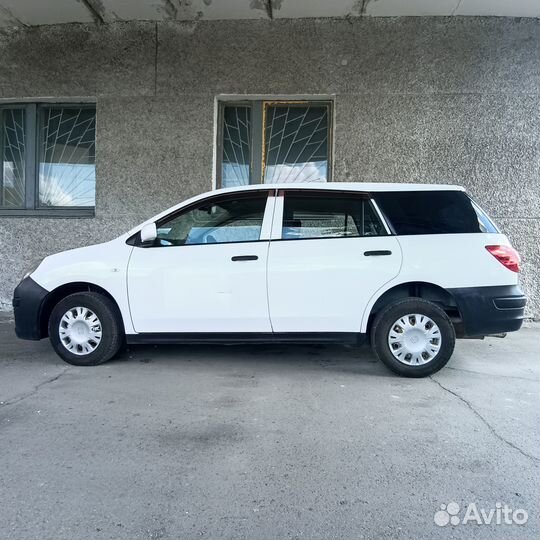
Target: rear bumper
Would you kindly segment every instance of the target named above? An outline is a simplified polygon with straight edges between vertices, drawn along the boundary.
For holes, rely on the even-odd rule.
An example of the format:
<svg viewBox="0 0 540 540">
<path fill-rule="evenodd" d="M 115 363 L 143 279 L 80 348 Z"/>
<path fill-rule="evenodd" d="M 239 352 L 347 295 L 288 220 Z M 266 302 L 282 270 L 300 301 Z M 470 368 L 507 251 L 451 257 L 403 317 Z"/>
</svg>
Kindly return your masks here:
<svg viewBox="0 0 540 540">
<path fill-rule="evenodd" d="M 472 287 L 449 289 L 450 293 L 454 296 L 462 319 L 462 327 L 458 333 L 458 337 L 481 337 L 486 335 L 516 331 L 522 327 L 526 298 L 518 285 L 505 286 Z"/>
<path fill-rule="evenodd" d="M 41 331 L 40 318 L 41 310 L 48 291 L 39 285 L 29 277 L 21 281 L 14 291 L 13 303 L 15 323 L 15 332 L 17 336 L 22 339 L 33 340 L 40 340 L 43 336 Z"/>
</svg>

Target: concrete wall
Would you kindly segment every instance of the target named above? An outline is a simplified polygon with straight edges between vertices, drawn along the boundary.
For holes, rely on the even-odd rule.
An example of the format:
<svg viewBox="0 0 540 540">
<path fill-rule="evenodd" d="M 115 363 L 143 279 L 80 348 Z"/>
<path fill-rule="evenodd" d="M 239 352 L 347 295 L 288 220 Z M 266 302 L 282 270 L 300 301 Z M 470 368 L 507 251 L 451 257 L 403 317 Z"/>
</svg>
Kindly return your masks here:
<svg viewBox="0 0 540 540">
<path fill-rule="evenodd" d="M 212 187 L 215 95 L 223 94 L 335 94 L 335 180 L 364 181 L 450 182 L 465 185 L 508 234 L 524 258 L 523 283 L 531 299 L 529 314 L 540 318 L 540 30 L 539 20 L 493 18 L 407 18 L 391 19 L 203 22 L 195 23 L 128 23 L 100 26 L 69 25 L 0 32 L 0 98 L 91 97 L 97 99 L 97 205 L 94 219 L 0 218 L 0 299 L 7 307 L 14 287 L 28 265 L 49 253 L 109 239 L 171 204 Z"/>
</svg>

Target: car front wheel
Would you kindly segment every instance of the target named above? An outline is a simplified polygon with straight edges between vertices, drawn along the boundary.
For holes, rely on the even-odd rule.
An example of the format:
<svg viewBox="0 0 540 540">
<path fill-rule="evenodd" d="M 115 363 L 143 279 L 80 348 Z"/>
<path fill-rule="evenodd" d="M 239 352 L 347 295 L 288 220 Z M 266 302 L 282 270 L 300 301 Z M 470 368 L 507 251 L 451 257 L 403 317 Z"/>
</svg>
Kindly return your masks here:
<svg viewBox="0 0 540 540">
<path fill-rule="evenodd" d="M 455 333 L 454 328 L 446 313 L 434 303 L 420 298 L 408 298 L 397 302 L 386 307 L 375 317 L 371 332 L 371 344 L 376 355 L 389 369 L 403 376 L 412 377 L 425 377 L 438 371 L 448 362 L 453 352 L 455 343 Z"/>
<path fill-rule="evenodd" d="M 52 346 L 60 357 L 70 364 L 81 366 L 98 365 L 112 358 L 119 350 L 123 341 L 123 334 L 118 312 L 114 303 L 104 295 L 93 292 L 83 292 L 72 294 L 59 301 L 53 309 L 49 321 L 49 336 Z"/>
</svg>

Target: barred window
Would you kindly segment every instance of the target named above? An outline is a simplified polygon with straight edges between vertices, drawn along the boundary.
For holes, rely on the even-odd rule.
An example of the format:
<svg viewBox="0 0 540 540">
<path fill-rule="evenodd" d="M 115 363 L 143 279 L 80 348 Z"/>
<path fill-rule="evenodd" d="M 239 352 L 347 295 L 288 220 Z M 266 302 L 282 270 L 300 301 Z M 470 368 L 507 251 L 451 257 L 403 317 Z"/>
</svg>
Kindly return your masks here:
<svg viewBox="0 0 540 540">
<path fill-rule="evenodd" d="M 230 187 L 258 183 L 284 183 L 329 181 L 331 173 L 330 137 L 331 129 L 331 103 L 320 101 L 255 101 L 220 103 L 220 120 L 218 156 L 218 187 Z"/>
<path fill-rule="evenodd" d="M 93 215 L 95 204 L 95 131 L 96 113 L 95 106 L 83 105 L 31 104 L 0 105 L 0 215 L 43 215 L 76 216 Z"/>
</svg>

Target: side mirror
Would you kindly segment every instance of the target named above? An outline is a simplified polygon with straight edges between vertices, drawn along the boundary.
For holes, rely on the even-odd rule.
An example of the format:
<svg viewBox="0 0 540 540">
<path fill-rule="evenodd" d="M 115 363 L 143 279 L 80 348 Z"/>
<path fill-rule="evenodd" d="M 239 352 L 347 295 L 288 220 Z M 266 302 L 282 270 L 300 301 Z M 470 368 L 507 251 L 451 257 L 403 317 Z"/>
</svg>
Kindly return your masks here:
<svg viewBox="0 0 540 540">
<path fill-rule="evenodd" d="M 140 231 L 141 242 L 147 242 L 154 241 L 157 237 L 157 231 L 155 223 L 149 223 L 144 225 Z"/>
</svg>

